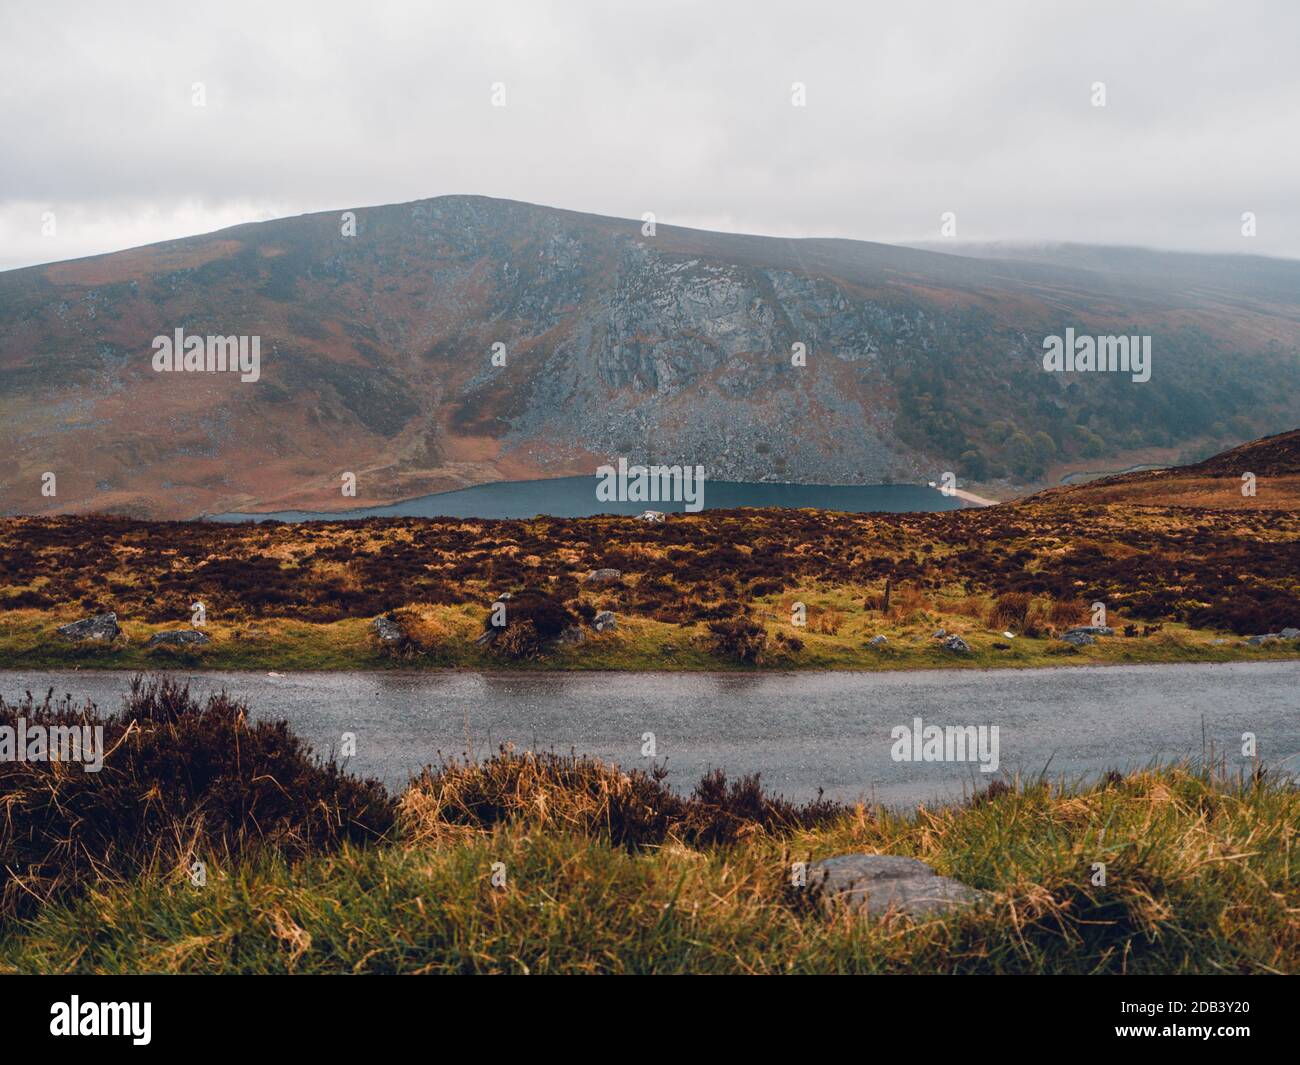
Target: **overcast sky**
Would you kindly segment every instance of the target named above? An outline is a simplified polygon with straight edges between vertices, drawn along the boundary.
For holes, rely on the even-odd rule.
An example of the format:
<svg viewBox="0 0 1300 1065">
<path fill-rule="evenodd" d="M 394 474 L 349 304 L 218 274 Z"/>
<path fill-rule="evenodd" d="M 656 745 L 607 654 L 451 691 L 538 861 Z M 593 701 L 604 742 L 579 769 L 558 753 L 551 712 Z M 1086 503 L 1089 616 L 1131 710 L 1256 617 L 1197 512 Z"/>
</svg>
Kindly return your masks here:
<svg viewBox="0 0 1300 1065">
<path fill-rule="evenodd" d="M 958 239 L 1068 240 L 1300 256 L 1300 2 L 1166 3 L 816 2 L 789 0 L 522 3 L 240 2 L 104 3 L 6 0 L 0 12 L 0 269 L 69 258 L 212 230 L 242 221 L 472 192 L 630 218 L 652 210 L 661 223 L 790 236 L 837 236 L 894 242 L 938 239 L 942 212 L 956 212 Z M 1257 214 L 1257 237 L 1240 235 L 1245 211 Z M 791 106 L 793 82 L 806 85 L 806 107 Z M 1093 82 L 1105 82 L 1106 107 L 1092 106 Z M 506 107 L 492 106 L 493 83 L 504 83 Z M 206 107 L 192 106 L 194 82 L 204 83 Z M 44 213 L 54 212 L 55 234 L 42 235 Z"/>
</svg>

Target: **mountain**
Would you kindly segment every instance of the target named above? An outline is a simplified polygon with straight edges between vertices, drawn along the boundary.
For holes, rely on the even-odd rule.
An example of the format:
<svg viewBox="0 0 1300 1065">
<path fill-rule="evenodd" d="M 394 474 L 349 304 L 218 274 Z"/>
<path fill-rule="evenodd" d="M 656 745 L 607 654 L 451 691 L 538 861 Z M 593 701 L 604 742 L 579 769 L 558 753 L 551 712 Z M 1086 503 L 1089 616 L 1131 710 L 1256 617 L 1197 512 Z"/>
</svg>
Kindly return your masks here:
<svg viewBox="0 0 1300 1065">
<path fill-rule="evenodd" d="M 1300 510 L 1300 430 L 1293 430 L 1240 445 L 1194 464 L 1120 474 L 1043 492 L 1022 501 L 1028 506 L 1040 502 L 1083 504 L 1123 503 L 1156 506 L 1193 506 L 1220 509 L 1273 510 Z"/>
<path fill-rule="evenodd" d="M 455 196 L 353 211 L 355 235 L 343 235 L 349 214 L 335 211 L 265 222 L 92 258 L 0 273 L 0 443 L 10 461 L 0 468 L 0 513 L 113 511 L 151 517 L 188 517 L 217 511 L 348 507 L 491 481 L 586 473 L 610 458 L 703 465 L 711 479 L 852 483 L 935 480 L 947 469 L 978 485 L 1038 482 L 1076 462 L 1114 468 L 1206 450 L 1300 424 L 1300 261 L 1100 249 L 977 256 L 838 239 L 777 239 L 658 226 L 480 197 Z M 1081 333 L 1152 336 L 1152 375 L 1045 373 L 1042 338 L 1070 327 Z M 152 339 L 184 334 L 260 337 L 260 379 L 244 383 L 235 373 L 154 373 Z M 357 474 L 356 498 L 341 497 L 343 473 Z M 56 473 L 56 495 L 42 495 L 43 473 Z M 791 365 L 794 344 L 805 345 L 807 366 Z"/>
</svg>

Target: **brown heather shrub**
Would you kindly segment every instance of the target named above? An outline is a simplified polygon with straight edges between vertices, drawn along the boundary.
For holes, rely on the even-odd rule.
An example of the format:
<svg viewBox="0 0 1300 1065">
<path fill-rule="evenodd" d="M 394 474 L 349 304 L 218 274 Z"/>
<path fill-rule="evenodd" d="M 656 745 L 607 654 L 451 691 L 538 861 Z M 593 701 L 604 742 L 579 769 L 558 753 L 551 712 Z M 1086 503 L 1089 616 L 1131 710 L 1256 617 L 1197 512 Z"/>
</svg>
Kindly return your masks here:
<svg viewBox="0 0 1300 1065">
<path fill-rule="evenodd" d="M 56 601 L 40 592 L 29 589 L 25 589 L 0 599 L 0 611 L 31 608 L 40 609 L 56 605 Z"/>
<path fill-rule="evenodd" d="M 919 616 L 932 609 L 933 605 L 922 589 L 914 585 L 904 585 L 891 589 L 889 618 L 901 623 L 910 623 L 918 620 Z"/>
<path fill-rule="evenodd" d="M 543 591 L 532 589 L 526 589 L 505 601 L 507 628 L 519 623 L 531 622 L 541 640 L 546 641 L 558 637 L 563 630 L 577 623 L 578 617 L 568 610 L 564 603 Z M 484 621 L 485 629 L 491 629 L 492 614 L 490 610 Z"/>
<path fill-rule="evenodd" d="M 757 774 L 730 783 L 720 769 L 705 776 L 687 799 L 665 785 L 666 768 L 626 771 L 587 757 L 529 752 L 517 753 L 504 746 L 487 762 L 446 761 L 414 778 L 399 802 L 399 820 L 404 833 L 414 841 L 433 840 L 450 834 L 489 830 L 499 824 L 516 821 L 537 829 L 605 837 L 617 845 L 635 849 L 675 841 L 692 845 L 724 845 L 761 833 L 781 834 L 831 823 L 845 814 L 846 807 L 821 798 L 800 806 L 763 793 Z"/>
<path fill-rule="evenodd" d="M 495 653 L 503 657 L 515 660 L 524 660 L 538 658 L 543 652 L 543 646 L 534 623 L 529 619 L 508 624 L 492 642 L 492 648 Z"/>
<path fill-rule="evenodd" d="M 747 617 L 713 621 L 707 624 L 711 646 L 715 653 L 750 664 L 762 664 L 767 648 L 767 634 L 763 625 Z"/>
<path fill-rule="evenodd" d="M 1013 631 L 1023 636 L 1034 638 L 1046 635 L 1049 627 L 1047 612 L 1027 593 L 1017 592 L 1000 595 L 989 609 L 985 621 L 988 627 L 997 630 Z"/>
<path fill-rule="evenodd" d="M 441 622 L 427 615 L 419 608 L 409 605 L 393 612 L 389 615 L 401 628 L 406 641 L 417 653 L 427 654 L 436 652 L 444 646 L 449 636 L 449 632 Z"/>
<path fill-rule="evenodd" d="M 1033 603 L 1030 594 L 1022 592 L 1014 592 L 1001 595 L 996 599 L 985 620 L 989 628 L 1000 630 L 1004 629 L 1022 632 L 1026 629 Z"/>
<path fill-rule="evenodd" d="M 1045 637 L 1052 634 L 1044 613 L 1035 603 L 1031 608 L 1021 634 L 1031 638 Z"/>
<path fill-rule="evenodd" d="M 803 639 L 792 633 L 787 634 L 784 630 L 779 630 L 775 636 L 776 642 L 781 645 L 783 649 L 791 653 L 797 653 L 803 650 L 805 645 Z"/>
<path fill-rule="evenodd" d="M 974 807 L 978 807 L 996 801 L 1003 796 L 1009 795 L 1014 796 L 1015 792 L 1015 787 L 1003 780 L 990 780 L 986 788 L 982 790 L 977 789 L 972 792 L 967 800 L 967 804 Z"/>
<path fill-rule="evenodd" d="M 834 609 L 827 609 L 818 612 L 815 619 L 815 631 L 828 635 L 833 635 L 837 634 L 845 619 L 842 613 Z"/>
<path fill-rule="evenodd" d="M 350 777 L 332 760 L 320 761 L 283 721 L 250 721 L 246 706 L 220 692 L 201 702 L 168 676 L 147 679 L 136 675 L 121 712 L 104 715 L 94 706 L 53 699 L 52 689 L 40 703 L 29 693 L 24 701 L 11 704 L 0 698 L 0 725 L 16 727 L 19 717 L 31 726 L 103 726 L 105 752 L 101 771 L 87 773 L 80 762 L 0 762 L 0 917 L 27 912 L 43 901 L 100 876 L 126 877 L 149 868 L 182 868 L 197 859 L 237 857 L 270 846 L 293 857 L 384 836 L 393 825 L 396 807 L 379 782 Z"/>
<path fill-rule="evenodd" d="M 989 611 L 990 607 L 987 597 L 976 595 L 968 595 L 955 602 L 951 608 L 951 612 L 961 616 L 977 619 L 982 619 L 986 617 Z"/>
<path fill-rule="evenodd" d="M 1244 584 L 1227 593 L 1219 593 L 1209 606 L 1180 610 L 1186 622 L 1194 627 L 1223 629 L 1242 636 L 1270 633 L 1289 626 L 1300 627 L 1300 596 L 1288 590 Z"/>
<path fill-rule="evenodd" d="M 492 626 L 493 610 L 484 617 L 484 636 L 491 640 L 492 651 L 500 655 L 514 659 L 526 659 L 540 657 L 547 648 L 566 629 L 579 623 L 579 616 L 570 610 L 564 602 L 545 592 L 535 589 L 526 589 L 505 601 L 505 627 L 499 628 Z"/>
<path fill-rule="evenodd" d="M 392 657 L 405 658 L 435 654 L 445 646 L 450 636 L 448 629 L 435 619 L 428 616 L 418 607 L 406 606 L 390 612 L 387 617 L 398 625 L 402 634 L 401 639 L 395 642 L 380 641 L 372 632 L 371 641 L 376 648 Z"/>
<path fill-rule="evenodd" d="M 1052 599 L 1047 609 L 1046 614 L 1047 622 L 1055 629 L 1067 629 L 1074 626 L 1088 624 L 1091 617 L 1089 610 L 1082 602 L 1056 599 Z"/>
</svg>

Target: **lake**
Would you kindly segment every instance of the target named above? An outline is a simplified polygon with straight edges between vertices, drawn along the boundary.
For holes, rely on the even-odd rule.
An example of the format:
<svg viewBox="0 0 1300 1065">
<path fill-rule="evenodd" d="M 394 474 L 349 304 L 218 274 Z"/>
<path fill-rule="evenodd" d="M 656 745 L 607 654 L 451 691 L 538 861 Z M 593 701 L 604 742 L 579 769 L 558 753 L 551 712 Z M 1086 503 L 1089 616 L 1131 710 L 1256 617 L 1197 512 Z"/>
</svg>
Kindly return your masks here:
<svg viewBox="0 0 1300 1065">
<path fill-rule="evenodd" d="M 347 764 L 354 773 L 377 776 L 396 789 L 439 754 L 484 756 L 504 742 L 523 748 L 590 754 L 631 768 L 649 766 L 641 751 L 646 732 L 654 733 L 657 762 L 668 764 L 670 785 L 687 791 L 710 768 L 721 767 L 732 777 L 758 772 L 769 789 L 796 799 L 812 798 L 820 787 L 832 798 L 902 804 L 952 800 L 1005 774 L 1081 777 L 1214 751 L 1233 771 L 1251 766 L 1241 755 L 1242 732 L 1253 732 L 1267 764 L 1300 769 L 1300 662 L 861 673 L 591 673 L 355 672 L 286 674 L 214 672 L 187 675 L 195 692 L 223 689 L 247 701 L 255 718 L 284 717 L 318 751 L 337 749 L 343 732 L 355 734 L 358 754 Z M 892 730 L 919 718 L 927 725 L 998 726 L 1000 772 L 983 774 L 974 763 L 894 761 Z M 0 694 L 11 701 L 28 689 L 41 696 L 48 687 L 116 710 L 131 678 L 124 671 L 0 671 Z"/>
<path fill-rule="evenodd" d="M 649 508 L 665 512 L 684 512 L 684 504 L 668 502 L 600 502 L 595 494 L 599 478 L 579 476 L 551 479 L 495 483 L 417 497 L 392 504 L 335 511 L 285 511 L 266 513 L 228 513 L 208 516 L 209 520 L 225 521 L 270 520 L 293 521 L 355 519 L 374 517 L 435 517 L 505 519 L 530 518 L 539 515 L 559 517 L 581 517 L 599 514 L 638 514 Z M 948 511 L 961 508 L 962 501 L 925 485 L 911 484 L 852 486 L 705 481 L 703 494 L 705 509 L 752 507 L 821 508 L 855 513 L 872 512 Z"/>
</svg>

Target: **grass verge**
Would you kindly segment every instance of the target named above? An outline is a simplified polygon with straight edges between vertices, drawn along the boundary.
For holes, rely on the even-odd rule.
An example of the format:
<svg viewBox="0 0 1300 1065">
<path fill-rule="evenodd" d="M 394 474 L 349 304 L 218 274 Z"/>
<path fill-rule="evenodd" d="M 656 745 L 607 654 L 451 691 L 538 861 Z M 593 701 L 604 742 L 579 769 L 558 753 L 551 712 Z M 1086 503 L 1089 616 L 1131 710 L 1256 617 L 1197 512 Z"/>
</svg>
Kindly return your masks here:
<svg viewBox="0 0 1300 1065">
<path fill-rule="evenodd" d="M 239 625 L 213 620 L 203 630 L 213 641 L 204 647 L 145 646 L 150 635 L 167 627 L 119 618 L 124 636 L 109 646 L 61 640 L 54 630 L 76 616 L 24 609 L 0 615 L 0 669 L 50 669 L 186 670 L 513 669 L 573 671 L 861 670 L 872 671 L 954 668 L 1022 668 L 1077 665 L 1300 660 L 1300 641 L 1277 641 L 1257 646 L 1231 634 L 1166 623 L 1159 632 L 1145 636 L 1127 636 L 1101 637 L 1094 645 L 1076 648 L 1044 634 L 1007 636 L 940 599 L 901 618 L 863 609 L 849 590 L 812 588 L 758 603 L 752 616 L 765 632 L 766 651 L 757 662 L 726 653 L 711 641 L 707 623 L 668 623 L 638 616 L 620 616 L 615 631 L 600 633 L 585 628 L 583 643 L 551 647 L 539 657 L 511 658 L 474 642 L 482 630 L 482 612 L 462 605 L 413 607 L 442 633 L 435 648 L 396 657 L 376 646 L 368 618 L 315 623 L 273 617 Z M 972 653 L 952 654 L 934 632 L 962 635 Z M 807 625 L 791 625 L 791 603 L 804 602 L 808 615 Z M 883 647 L 868 643 L 874 636 L 885 636 Z"/>
<path fill-rule="evenodd" d="M 93 800 L 75 791 L 64 795 L 64 819 L 36 836 L 46 863 L 71 869 L 37 905 L 11 905 L 0 927 L 0 971 L 40 973 L 495 973 L 850 972 L 911 973 L 1300 973 L 1300 875 L 1295 856 L 1300 790 L 1264 771 L 1233 777 L 1189 765 L 1162 767 L 1081 786 L 1038 781 L 997 786 L 961 805 L 899 812 L 817 803 L 798 806 L 765 796 L 755 779 L 730 783 L 715 774 L 685 798 L 669 792 L 653 774 L 625 773 L 589 760 L 502 752 L 488 763 L 431 768 L 393 803 L 385 832 L 304 831 L 315 819 L 313 789 L 328 789 L 330 824 L 350 805 L 375 811 L 374 795 L 342 791 L 329 774 L 305 775 L 294 748 L 289 767 L 302 783 L 269 837 L 258 837 L 259 812 L 229 801 L 240 773 L 260 779 L 266 759 L 287 757 L 277 741 L 183 790 L 169 808 L 190 831 L 177 835 L 163 818 L 150 834 L 114 850 L 81 827 Z M 992 896 L 986 906 L 943 919 L 868 921 L 843 911 L 828 913 L 789 881 L 792 863 L 853 852 L 911 855 Z M 99 846 L 98 861 L 69 865 L 69 846 Z M 135 810 L 138 797 L 123 788 L 113 802 Z M 202 887 L 188 875 L 195 859 L 207 866 Z M 1 778 L 6 805 L 14 805 L 11 778 Z M 214 831 L 195 830 L 222 812 Z M 14 779 L 30 793 L 30 775 Z"/>
</svg>

